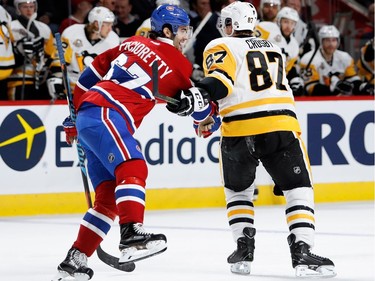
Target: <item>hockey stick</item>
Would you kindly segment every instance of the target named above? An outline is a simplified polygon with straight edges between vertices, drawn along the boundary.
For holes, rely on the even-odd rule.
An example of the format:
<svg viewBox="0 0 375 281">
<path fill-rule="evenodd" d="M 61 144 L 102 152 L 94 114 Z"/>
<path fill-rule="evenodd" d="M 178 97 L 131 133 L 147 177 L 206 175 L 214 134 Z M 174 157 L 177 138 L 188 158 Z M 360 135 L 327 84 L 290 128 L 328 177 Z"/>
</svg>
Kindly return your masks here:
<svg viewBox="0 0 375 281">
<path fill-rule="evenodd" d="M 24 100 L 25 87 L 26 73 L 26 66 L 27 58 L 26 54 L 24 54 L 23 71 L 22 81 L 21 96 L 21 100 Z M 30 31 L 31 25 L 36 18 L 37 17 L 37 13 L 33 13 L 29 19 L 26 27 L 27 39 L 30 39 Z M 33 33 L 32 35 L 34 35 Z"/>
<path fill-rule="evenodd" d="M 70 87 L 64 54 L 61 39 L 60 33 L 56 33 L 55 36 L 56 42 L 62 73 L 64 86 L 67 92 L 67 99 L 71 118 L 74 123 L 76 120 L 76 115 L 74 106 L 73 102 L 73 98 Z M 99 259 L 108 265 L 116 269 L 123 271 L 130 272 L 136 268 L 134 263 L 119 264 L 119 259 L 105 252 L 99 245 L 96 251 Z M 92 209 L 92 203 L 88 181 L 86 167 L 84 162 L 85 160 L 85 154 L 83 149 L 79 142 L 76 142 L 76 144 L 79 161 L 86 199 L 88 207 Z"/>
<path fill-rule="evenodd" d="M 309 35 L 308 33 L 303 44 L 304 45 L 308 44 L 308 39 L 313 38 L 315 45 L 315 49 L 303 72 L 301 75 L 302 78 L 305 79 L 304 75 L 307 75 L 308 70 L 318 50 L 319 50 L 320 44 L 317 31 L 316 28 L 314 21 L 313 23 L 311 7 L 312 5 L 310 0 L 306 0 L 302 2 L 304 2 L 306 14 L 306 20 L 308 21 L 309 31 Z"/>
<path fill-rule="evenodd" d="M 152 65 L 152 80 L 153 84 L 152 91 L 153 95 L 161 100 L 163 100 L 167 102 L 175 105 L 179 105 L 179 101 L 178 100 L 173 98 L 159 93 L 158 86 L 158 81 L 159 77 L 158 70 L 158 62 L 156 61 L 154 61 Z"/>
</svg>

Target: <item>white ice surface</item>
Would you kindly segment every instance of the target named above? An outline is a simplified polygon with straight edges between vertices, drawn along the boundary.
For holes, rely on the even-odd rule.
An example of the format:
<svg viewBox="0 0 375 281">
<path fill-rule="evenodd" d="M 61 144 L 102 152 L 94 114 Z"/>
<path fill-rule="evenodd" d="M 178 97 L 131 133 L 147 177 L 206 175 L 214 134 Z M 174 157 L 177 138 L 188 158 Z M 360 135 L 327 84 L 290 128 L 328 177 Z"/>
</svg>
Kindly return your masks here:
<svg viewBox="0 0 375 281">
<path fill-rule="evenodd" d="M 234 280 L 267 281 L 297 280 L 291 265 L 289 250 L 286 240 L 288 234 L 283 206 L 256 208 L 255 223 L 257 228 L 255 258 L 250 276 L 242 276 L 231 274 L 225 258 L 236 248 L 228 227 L 225 209 L 207 209 L 160 211 L 147 211 L 145 217 L 145 228 L 150 231 L 164 233 L 168 240 L 168 250 L 157 256 L 138 262 L 136 270 L 131 273 L 125 273 L 114 269 L 101 262 L 95 254 L 89 259 L 89 265 L 94 271 L 93 281 L 230 281 Z M 56 266 L 62 261 L 75 238 L 82 216 L 34 216 L 34 217 L 0 218 L 0 280 L 9 281 L 49 281 L 56 273 Z M 319 255 L 328 257 L 334 261 L 338 275 L 331 280 L 352 281 L 375 281 L 374 236 L 374 202 L 316 204 L 316 229 L 315 246 L 312 252 Z M 116 222 L 101 246 L 104 250 L 118 256 L 119 228 Z"/>
</svg>

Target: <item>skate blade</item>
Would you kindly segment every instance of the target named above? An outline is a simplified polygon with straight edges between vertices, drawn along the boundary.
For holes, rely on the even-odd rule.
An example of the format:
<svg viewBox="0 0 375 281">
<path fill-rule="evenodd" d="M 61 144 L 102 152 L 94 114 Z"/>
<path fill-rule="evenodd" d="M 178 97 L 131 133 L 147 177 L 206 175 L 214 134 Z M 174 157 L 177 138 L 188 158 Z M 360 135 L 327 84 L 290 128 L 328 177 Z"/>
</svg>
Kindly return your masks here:
<svg viewBox="0 0 375 281">
<path fill-rule="evenodd" d="M 74 273 L 72 277 L 69 273 L 68 273 L 64 271 L 59 271 L 58 274 L 50 281 L 85 281 L 90 280 L 89 276 L 87 274 L 81 273 Z"/>
<path fill-rule="evenodd" d="M 62 281 L 69 280 L 69 279 L 66 279 L 71 276 L 66 272 L 64 271 L 58 271 L 58 272 L 55 277 L 53 277 L 51 281 Z M 71 278 L 70 281 L 71 280 L 72 280 Z"/>
<path fill-rule="evenodd" d="M 90 279 L 89 275 L 82 273 L 75 273 L 73 274 L 74 278 L 74 279 L 71 280 L 80 281 L 86 281 L 90 280 Z"/>
<path fill-rule="evenodd" d="M 146 248 L 144 249 L 138 249 L 135 247 L 130 247 L 122 250 L 121 252 L 121 256 L 119 259 L 119 264 L 121 264 L 129 262 L 133 262 L 148 258 L 155 255 L 163 252 L 167 249 L 167 245 L 166 241 L 162 240 L 158 240 L 156 241 L 152 241 L 146 244 Z"/>
<path fill-rule="evenodd" d="M 336 276 L 337 274 L 334 266 L 320 266 L 315 270 L 307 268 L 309 267 L 304 265 L 300 265 L 295 268 L 296 277 L 305 278 L 331 278 Z"/>
<path fill-rule="evenodd" d="M 231 265 L 231 272 L 237 274 L 246 275 L 250 274 L 251 268 L 251 264 L 250 262 L 242 261 L 240 262 L 238 262 Z"/>
</svg>

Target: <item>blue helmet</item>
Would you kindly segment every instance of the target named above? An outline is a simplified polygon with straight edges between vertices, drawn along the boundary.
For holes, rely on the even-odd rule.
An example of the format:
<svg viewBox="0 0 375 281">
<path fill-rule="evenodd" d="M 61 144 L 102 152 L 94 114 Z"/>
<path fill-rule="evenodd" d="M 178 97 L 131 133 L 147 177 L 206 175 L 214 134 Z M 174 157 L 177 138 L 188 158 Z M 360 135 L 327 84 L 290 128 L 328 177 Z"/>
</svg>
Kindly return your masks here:
<svg viewBox="0 0 375 281">
<path fill-rule="evenodd" d="M 172 33 L 176 34 L 180 26 L 189 26 L 190 20 L 188 15 L 181 7 L 166 4 L 160 6 L 154 10 L 151 16 L 151 30 L 160 33 L 165 25 L 170 25 L 172 28 Z"/>
</svg>

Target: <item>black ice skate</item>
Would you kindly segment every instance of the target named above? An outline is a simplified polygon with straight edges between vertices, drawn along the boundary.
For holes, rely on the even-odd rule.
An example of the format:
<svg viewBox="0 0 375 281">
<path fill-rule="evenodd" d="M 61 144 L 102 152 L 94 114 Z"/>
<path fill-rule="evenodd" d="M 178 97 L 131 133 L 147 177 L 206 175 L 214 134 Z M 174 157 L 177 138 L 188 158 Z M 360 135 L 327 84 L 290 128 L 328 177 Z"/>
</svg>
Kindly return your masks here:
<svg viewBox="0 0 375 281">
<path fill-rule="evenodd" d="M 290 247 L 293 268 L 295 268 L 297 277 L 332 277 L 336 276 L 335 268 L 334 263 L 330 259 L 318 256 L 310 252 L 310 246 L 302 241 L 295 242 L 297 237 L 293 234 L 290 234 L 287 239 Z"/>
<path fill-rule="evenodd" d="M 123 263 L 138 261 L 155 255 L 164 252 L 167 248 L 167 240 L 165 235 L 161 234 L 156 234 L 150 233 L 145 231 L 141 223 L 130 223 L 126 224 L 121 224 L 121 239 L 119 247 L 121 254 L 119 261 L 120 264 Z"/>
<path fill-rule="evenodd" d="M 231 265 L 231 272 L 239 274 L 250 274 L 250 264 L 253 260 L 254 257 L 255 241 L 254 237 L 256 232 L 255 228 L 247 227 L 243 229 L 244 237 L 238 238 L 237 243 L 237 249 L 229 256 L 227 260 Z"/>
<path fill-rule="evenodd" d="M 77 249 L 71 248 L 68 253 L 64 261 L 57 267 L 59 274 L 60 275 L 53 280 L 66 280 L 63 278 L 70 276 L 74 277 L 74 280 L 82 280 L 82 281 L 91 279 L 94 273 L 92 269 L 87 266 L 87 256 L 83 253 L 82 253 Z"/>
</svg>

